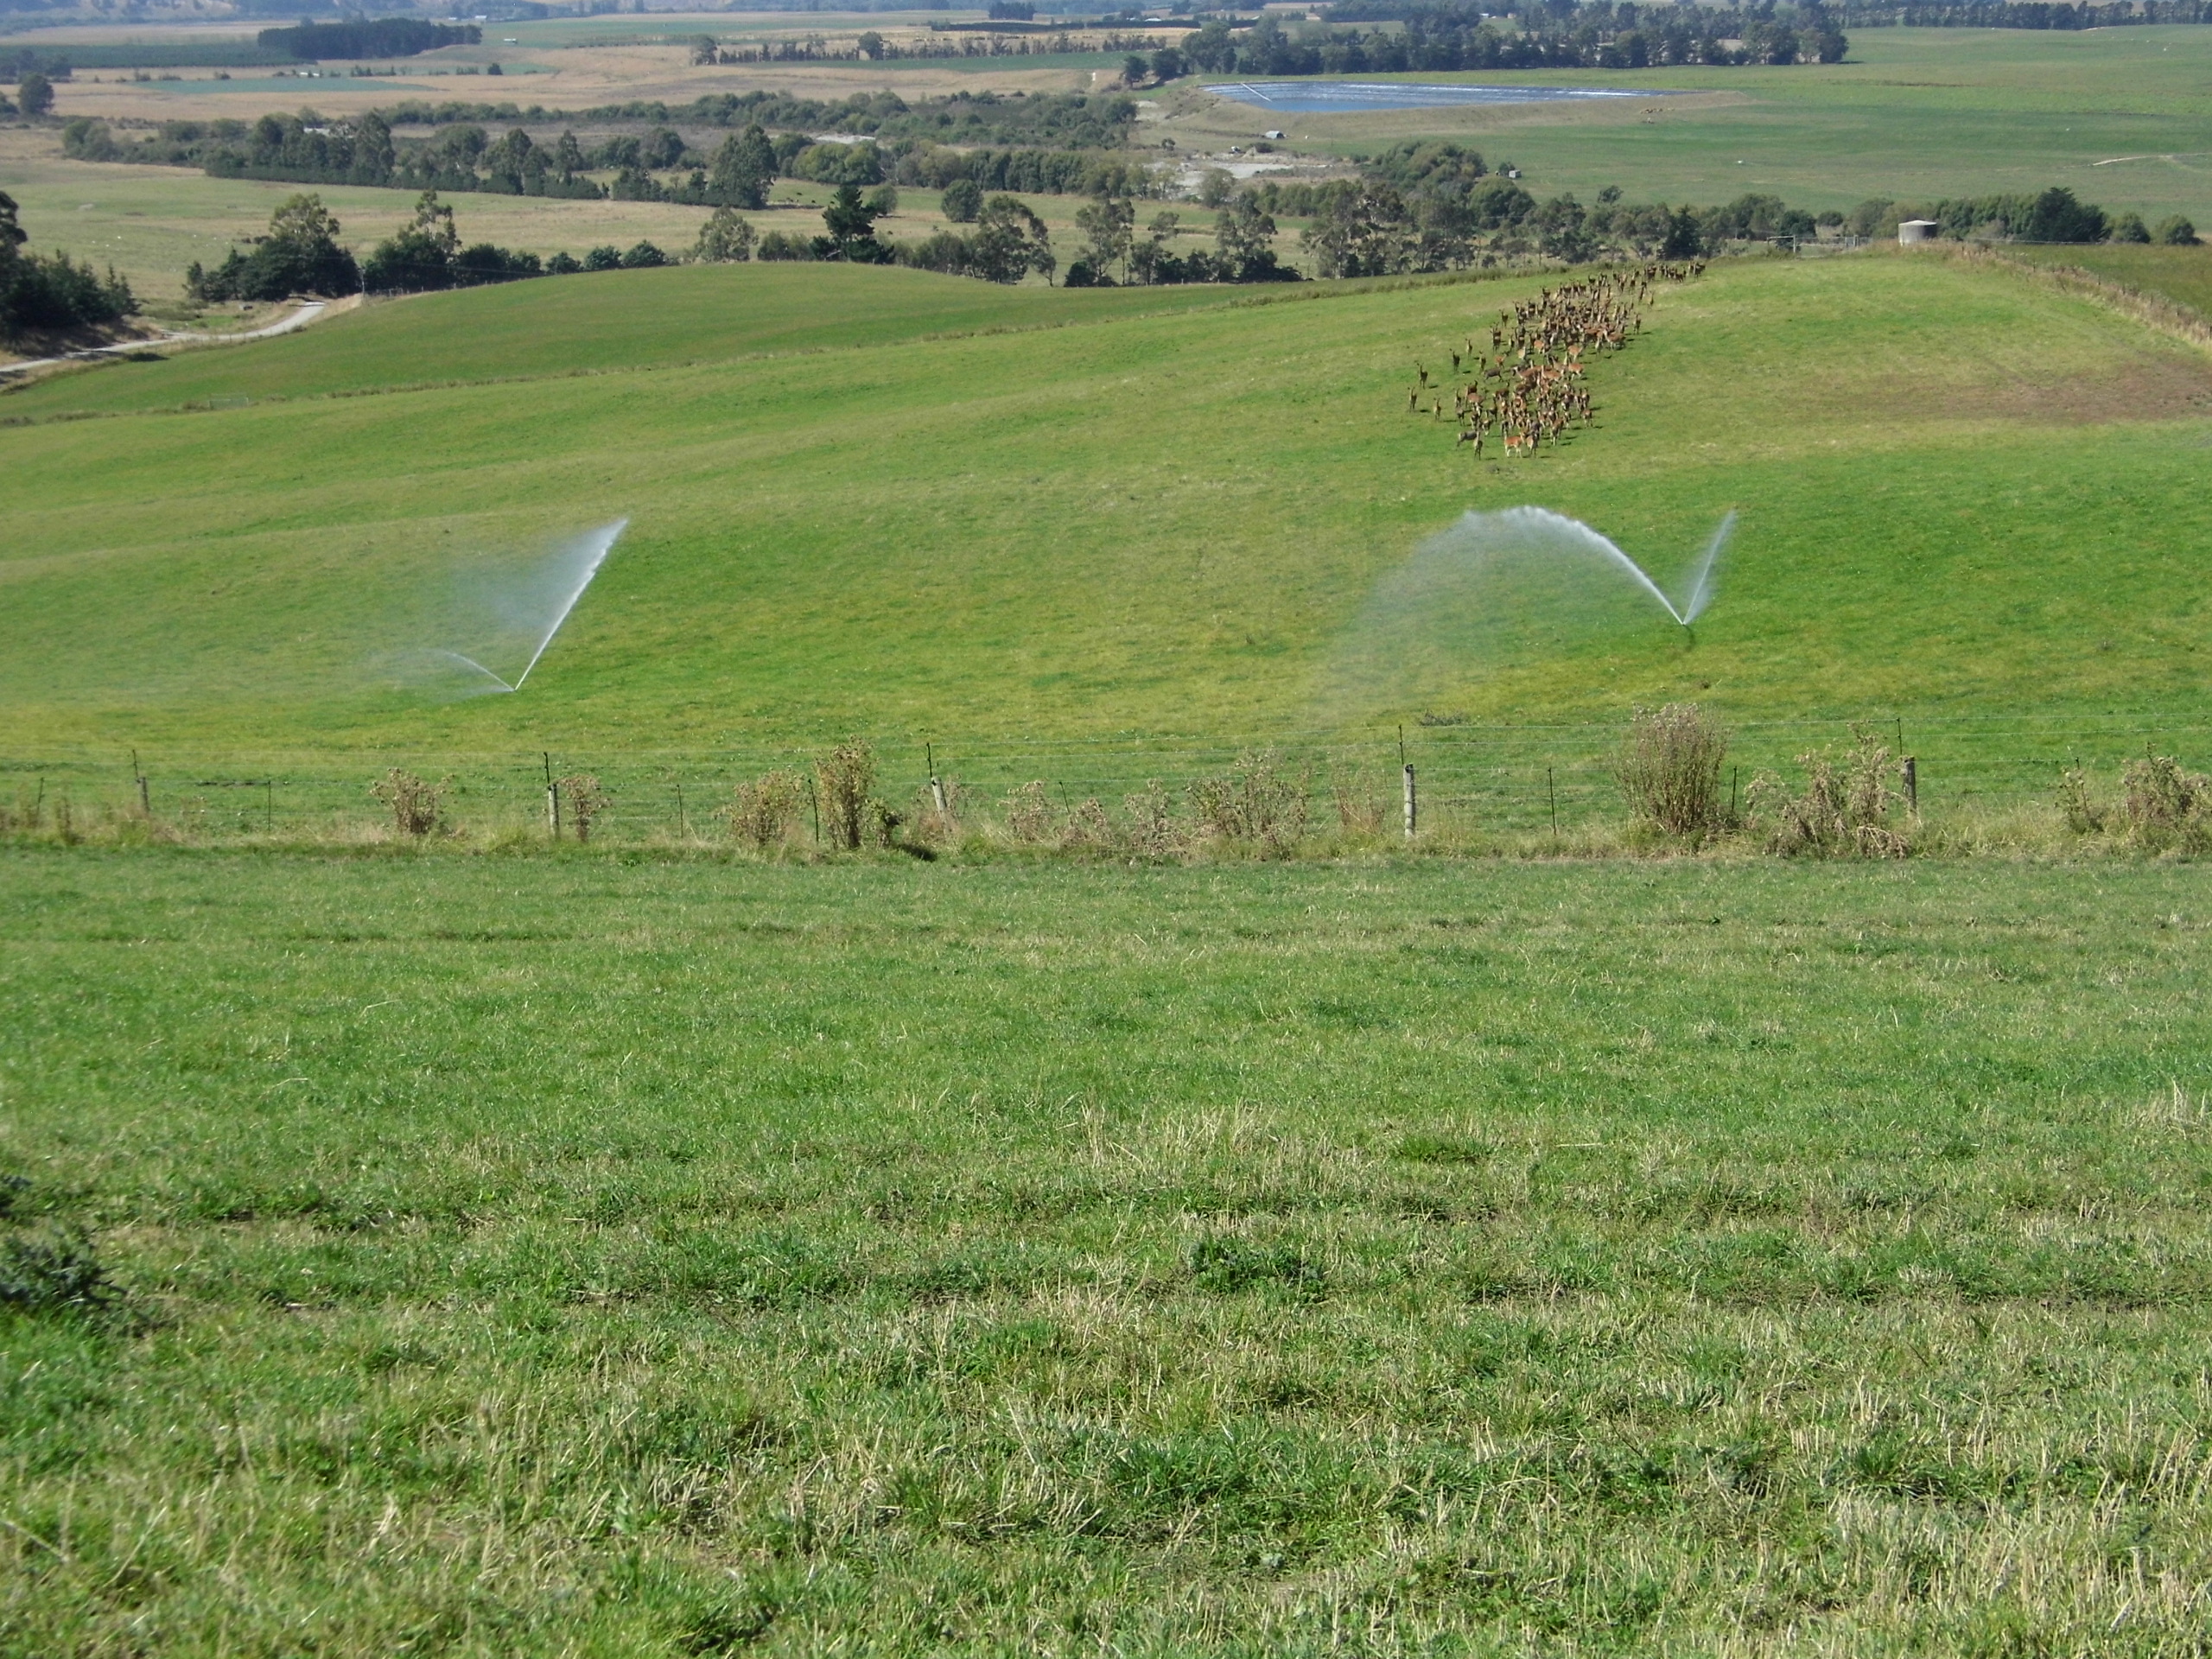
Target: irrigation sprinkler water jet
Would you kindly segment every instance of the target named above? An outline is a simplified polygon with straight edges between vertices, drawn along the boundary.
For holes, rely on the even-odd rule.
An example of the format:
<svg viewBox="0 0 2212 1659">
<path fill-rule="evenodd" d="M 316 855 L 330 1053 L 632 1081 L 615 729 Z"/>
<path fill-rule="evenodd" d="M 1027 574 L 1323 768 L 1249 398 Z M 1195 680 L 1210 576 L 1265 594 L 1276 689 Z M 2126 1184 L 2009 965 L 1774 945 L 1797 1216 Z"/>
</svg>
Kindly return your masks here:
<svg viewBox="0 0 2212 1659">
<path fill-rule="evenodd" d="M 520 672 L 511 681 L 475 656 L 451 649 L 432 649 L 426 656 L 462 668 L 486 683 L 477 688 L 480 694 L 511 694 L 519 691 L 590 586 L 629 521 L 624 518 L 564 543 L 531 573 L 488 584 L 491 591 L 476 603 L 499 619 L 489 630 L 505 648 L 527 648 L 530 653 Z M 487 646 L 480 637 L 471 644 L 486 656 L 505 656 L 507 649 Z"/>
<path fill-rule="evenodd" d="M 517 688 L 471 657 L 454 651 L 440 649 L 433 652 L 432 655 L 464 665 L 486 677 L 501 691 L 512 693 Z"/>
<path fill-rule="evenodd" d="M 583 539 L 577 550 L 585 557 L 579 577 L 543 633 L 524 669 L 513 683 L 513 690 L 518 691 L 588 587 L 628 522 L 626 517 L 600 529 Z"/>
<path fill-rule="evenodd" d="M 1586 524 L 1543 506 L 1523 505 L 1497 511 L 1468 512 L 1420 543 L 1404 563 L 1382 575 L 1334 646 L 1315 690 L 1325 720 L 1403 710 L 1415 698 L 1461 696 L 1474 678 L 1501 686 L 1519 683 L 1523 695 L 1549 695 L 1563 664 L 1581 662 L 1600 676 L 1616 672 L 1628 652 L 1695 648 L 1694 626 L 1715 602 L 1736 518 L 1730 512 L 1697 546 L 1679 578 L 1663 582 L 1614 541 Z"/>
<path fill-rule="evenodd" d="M 1526 505 L 1490 513 L 1467 512 L 1446 537 L 1514 542 L 1567 555 L 1580 552 L 1593 555 L 1618 567 L 1659 604 L 1677 624 L 1688 629 L 1709 605 L 1715 593 L 1717 561 L 1733 529 L 1737 516 L 1732 510 L 1723 518 L 1693 569 L 1684 601 L 1679 607 L 1632 557 L 1604 535 L 1581 522 L 1545 508 Z"/>
</svg>

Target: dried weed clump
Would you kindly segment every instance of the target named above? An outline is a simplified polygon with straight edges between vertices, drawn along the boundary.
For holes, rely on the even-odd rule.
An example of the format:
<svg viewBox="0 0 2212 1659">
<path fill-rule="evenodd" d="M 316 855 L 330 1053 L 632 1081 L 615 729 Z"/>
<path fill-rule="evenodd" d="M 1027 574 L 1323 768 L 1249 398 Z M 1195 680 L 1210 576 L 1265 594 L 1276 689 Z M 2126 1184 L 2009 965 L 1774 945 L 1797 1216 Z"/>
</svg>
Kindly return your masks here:
<svg viewBox="0 0 2212 1659">
<path fill-rule="evenodd" d="M 1006 836 L 1017 846 L 1044 849 L 1058 844 L 1059 818 L 1050 800 L 1046 785 L 1042 780 L 1033 780 L 1009 792 L 1001 804 L 1002 823 Z"/>
<path fill-rule="evenodd" d="M 1196 779 L 1187 787 L 1198 836 L 1210 842 L 1248 847 L 1274 855 L 1287 852 L 1305 836 L 1310 809 L 1309 775 L 1289 775 L 1274 750 L 1244 752 L 1226 773 Z"/>
<path fill-rule="evenodd" d="M 2147 743 L 2144 753 L 2124 766 L 2117 802 L 2101 798 L 2089 772 L 2076 765 L 2062 772 L 2056 792 L 2056 805 L 2068 830 L 2077 837 L 2107 836 L 2122 844 L 2152 852 L 2197 852 L 2212 849 L 2212 779 L 2186 770 L 2174 756 L 2161 754 Z"/>
<path fill-rule="evenodd" d="M 730 801 L 718 812 L 731 836 L 762 854 L 787 842 L 796 827 L 808 785 L 804 775 L 779 768 L 734 787 Z"/>
<path fill-rule="evenodd" d="M 830 845 L 840 850 L 856 851 L 879 835 L 881 810 L 872 799 L 876 763 L 871 746 L 859 739 L 839 744 L 817 763 L 816 773 L 823 830 Z"/>
<path fill-rule="evenodd" d="M 1777 774 L 1764 772 L 1754 779 L 1747 793 L 1753 825 L 1763 831 L 1766 850 L 1785 856 L 1902 858 L 1910 851 L 1910 835 L 1889 821 L 1901 798 L 1890 785 L 1893 756 L 1866 728 L 1854 727 L 1853 746 L 1840 756 L 1827 748 L 1798 757 L 1807 773 L 1804 790 L 1795 793 Z"/>
<path fill-rule="evenodd" d="M 1729 741 L 1724 729 L 1697 704 L 1677 702 L 1655 709 L 1636 708 L 1617 766 L 1618 776 L 1637 826 L 1667 836 L 1698 842 L 1727 829 L 1727 813 L 1721 801 L 1719 781 Z"/>
<path fill-rule="evenodd" d="M 1355 766 L 1339 762 L 1332 771 L 1331 781 L 1332 801 L 1341 834 L 1351 840 L 1371 840 L 1382 835 L 1387 807 Z"/>
<path fill-rule="evenodd" d="M 426 837 L 439 830 L 442 822 L 443 786 L 429 783 L 404 768 L 391 767 L 382 779 L 372 785 L 372 794 L 391 810 L 395 830 L 401 835 L 416 838 Z"/>
<path fill-rule="evenodd" d="M 2173 757 L 2158 754 L 2147 744 L 2144 756 L 2127 764 L 2122 776 L 2122 809 L 2131 837 L 2146 848 L 2200 849 L 2212 840 L 2212 779 L 2183 770 Z"/>
<path fill-rule="evenodd" d="M 910 819 L 916 840 L 932 848 L 956 846 L 965 837 L 965 826 L 973 814 L 969 791 L 963 785 L 952 779 L 933 779 L 914 793 Z"/>
<path fill-rule="evenodd" d="M 612 798 L 594 774 L 577 773 L 563 777 L 557 783 L 561 798 L 569 812 L 575 839 L 580 844 L 588 842 L 594 824 L 612 805 Z"/>
</svg>

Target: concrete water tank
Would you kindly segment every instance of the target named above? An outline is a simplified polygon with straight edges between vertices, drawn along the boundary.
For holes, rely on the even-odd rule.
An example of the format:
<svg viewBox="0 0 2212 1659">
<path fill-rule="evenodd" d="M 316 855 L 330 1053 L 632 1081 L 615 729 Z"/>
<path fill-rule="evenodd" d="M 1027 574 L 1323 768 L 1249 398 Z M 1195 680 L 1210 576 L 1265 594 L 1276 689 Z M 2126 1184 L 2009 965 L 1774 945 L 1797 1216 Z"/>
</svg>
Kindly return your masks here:
<svg viewBox="0 0 2212 1659">
<path fill-rule="evenodd" d="M 1897 238 L 1900 244 L 1910 245 L 1936 240 L 1940 226 L 1936 221 L 1923 219 L 1910 219 L 1899 222 Z"/>
</svg>

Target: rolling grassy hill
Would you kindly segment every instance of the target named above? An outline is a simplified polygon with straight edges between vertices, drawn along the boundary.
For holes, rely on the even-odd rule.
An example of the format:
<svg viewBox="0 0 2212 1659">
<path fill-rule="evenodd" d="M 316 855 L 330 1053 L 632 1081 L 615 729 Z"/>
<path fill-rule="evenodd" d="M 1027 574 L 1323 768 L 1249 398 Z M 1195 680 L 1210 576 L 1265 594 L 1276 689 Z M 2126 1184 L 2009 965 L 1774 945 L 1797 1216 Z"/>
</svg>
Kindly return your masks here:
<svg viewBox="0 0 2212 1659">
<path fill-rule="evenodd" d="M 1724 264 L 1659 298 L 1642 340 L 1595 372 L 1599 426 L 1535 462 L 1473 462 L 1444 426 L 1403 413 L 1409 376 L 1534 282 L 1355 284 L 1246 295 L 1006 291 L 904 271 L 734 266 L 539 283 L 379 308 L 286 340 L 66 378 L 2 399 L 16 531 L 0 563 L 0 706 L 16 757 L 128 743 L 205 753 L 284 746 L 458 753 L 759 747 L 862 730 L 887 741 L 1366 741 L 1432 709 L 1506 722 L 1617 721 L 1633 702 L 1696 696 L 1741 724 L 1900 715 L 1910 722 L 2201 721 L 2207 684 L 2202 556 L 2212 516 L 2196 481 L 2212 420 L 2212 368 L 2196 351 L 2012 273 L 1898 257 Z M 1503 672 L 1447 649 L 1350 698 L 1330 673 L 1376 585 L 1464 510 L 1524 503 L 1580 517 L 1668 572 L 1733 507 L 1742 520 L 1721 595 L 1689 649 L 1663 618 Z M 397 658 L 445 644 L 454 586 L 563 536 L 624 516 L 630 531 L 523 695 L 451 701 L 391 677 Z M 573 306 L 620 290 L 621 315 L 601 324 Z"/>
</svg>

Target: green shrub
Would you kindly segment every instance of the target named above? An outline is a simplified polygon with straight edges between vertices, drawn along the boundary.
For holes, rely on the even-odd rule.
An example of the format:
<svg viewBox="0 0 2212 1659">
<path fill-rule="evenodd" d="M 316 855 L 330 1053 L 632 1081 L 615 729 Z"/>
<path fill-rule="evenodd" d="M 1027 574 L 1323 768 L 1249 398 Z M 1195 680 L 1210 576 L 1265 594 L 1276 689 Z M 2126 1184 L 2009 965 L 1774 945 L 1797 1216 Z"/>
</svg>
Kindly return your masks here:
<svg viewBox="0 0 2212 1659">
<path fill-rule="evenodd" d="M 954 223 L 974 223 L 980 213 L 984 198 L 982 187 L 972 179 L 957 179 L 947 185 L 942 194 L 941 205 L 944 218 Z"/>
<path fill-rule="evenodd" d="M 35 1235 L 17 1233 L 0 1240 L 0 1306 L 35 1312 L 48 1312 L 64 1309 L 94 1310 L 113 1299 L 118 1293 L 87 1235 L 70 1230 L 55 1230 Z"/>
<path fill-rule="evenodd" d="M 751 260 L 757 236 L 748 221 L 729 207 L 717 207 L 702 229 L 694 249 L 694 258 L 702 263 L 745 263 Z"/>
<path fill-rule="evenodd" d="M 361 291 L 364 277 L 352 254 L 335 240 L 342 227 L 315 194 L 288 197 L 272 214 L 268 235 L 256 241 L 249 252 L 232 246 L 224 262 L 210 273 L 194 262 L 187 272 L 187 291 L 201 301 L 281 300 L 294 295 L 340 296 Z"/>
<path fill-rule="evenodd" d="M 2196 229 L 2190 220 L 2180 215 L 2172 215 L 2162 220 L 2152 232 L 2152 238 L 2160 245 L 2186 246 L 2196 245 L 2199 238 Z"/>
</svg>

